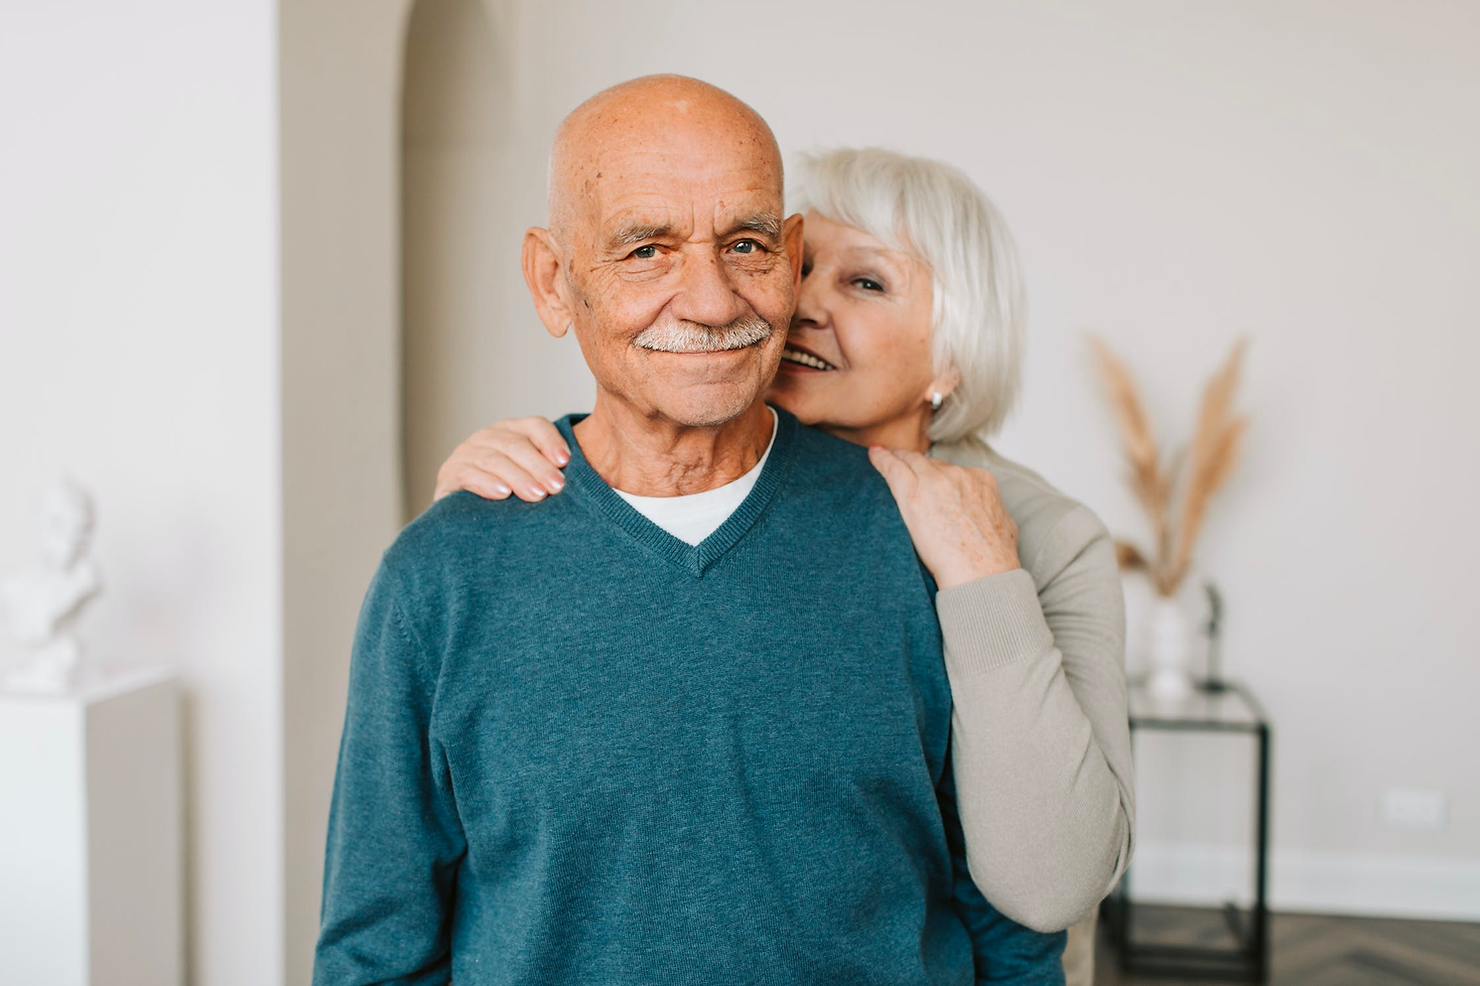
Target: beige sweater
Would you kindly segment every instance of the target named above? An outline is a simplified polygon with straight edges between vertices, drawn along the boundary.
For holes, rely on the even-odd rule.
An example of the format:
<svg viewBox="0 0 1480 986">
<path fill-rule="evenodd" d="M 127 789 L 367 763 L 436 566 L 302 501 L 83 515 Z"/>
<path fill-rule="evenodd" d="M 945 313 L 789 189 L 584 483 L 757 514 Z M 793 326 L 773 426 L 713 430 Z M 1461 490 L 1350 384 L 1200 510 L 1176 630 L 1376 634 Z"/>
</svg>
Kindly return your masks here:
<svg viewBox="0 0 1480 986">
<path fill-rule="evenodd" d="M 1134 841 L 1134 794 L 1124 672 L 1124 601 L 1112 540 L 1105 526 L 1090 509 L 1056 490 L 1038 474 L 1000 455 L 976 438 L 933 447 L 930 455 L 959 465 L 985 467 L 994 475 L 1005 507 L 1017 526 L 1020 568 L 945 590 L 936 597 L 952 694 L 952 758 L 971 874 L 986 898 L 1005 915 L 1032 929 L 1052 932 L 1076 923 L 1113 888 L 1131 858 Z"/>
</svg>

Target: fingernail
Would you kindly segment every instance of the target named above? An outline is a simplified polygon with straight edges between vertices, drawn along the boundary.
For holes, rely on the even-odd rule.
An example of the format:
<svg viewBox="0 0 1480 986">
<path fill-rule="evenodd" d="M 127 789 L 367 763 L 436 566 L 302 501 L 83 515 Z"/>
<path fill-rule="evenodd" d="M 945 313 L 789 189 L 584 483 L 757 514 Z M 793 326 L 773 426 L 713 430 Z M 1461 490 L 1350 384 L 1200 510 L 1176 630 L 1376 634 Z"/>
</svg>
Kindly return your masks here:
<svg viewBox="0 0 1480 986">
<path fill-rule="evenodd" d="M 557 492 L 562 489 L 564 484 L 562 479 L 558 476 L 547 477 L 546 484 L 547 488 L 552 492 Z"/>
<path fill-rule="evenodd" d="M 547 495 L 545 490 L 541 488 L 535 488 L 530 491 L 533 496 L 537 499 L 543 498 Z"/>
<path fill-rule="evenodd" d="M 563 466 L 569 463 L 570 457 L 568 451 L 562 451 L 557 453 L 556 457 L 559 464 Z"/>
<path fill-rule="evenodd" d="M 502 483 L 495 483 L 494 488 L 495 492 L 502 496 L 506 496 L 512 493 L 512 489 Z"/>
</svg>

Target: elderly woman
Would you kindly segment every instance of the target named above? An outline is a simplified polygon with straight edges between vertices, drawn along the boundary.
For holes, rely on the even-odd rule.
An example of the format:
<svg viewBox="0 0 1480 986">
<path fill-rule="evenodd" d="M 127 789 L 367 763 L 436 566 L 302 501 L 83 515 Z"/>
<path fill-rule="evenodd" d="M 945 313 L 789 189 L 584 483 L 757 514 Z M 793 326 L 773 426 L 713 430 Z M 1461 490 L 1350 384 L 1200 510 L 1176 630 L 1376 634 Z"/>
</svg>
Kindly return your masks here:
<svg viewBox="0 0 1480 986">
<path fill-rule="evenodd" d="M 1107 529 L 1092 511 L 988 445 L 1018 393 L 1022 352 L 1023 299 L 1015 247 L 997 210 L 964 174 L 939 162 L 867 149 L 832 151 L 803 160 L 805 255 L 797 308 L 783 360 L 766 399 L 824 431 L 865 446 L 893 492 L 920 556 L 940 586 L 937 605 L 953 699 L 952 758 L 971 875 L 985 897 L 1006 916 L 1037 931 L 1071 930 L 1063 961 L 1069 985 L 1091 983 L 1096 905 L 1118 880 L 1133 853 L 1134 803 L 1123 667 L 1124 609 L 1115 555 Z M 541 418 L 506 421 L 472 435 L 440 469 L 437 494 L 463 488 L 488 497 L 536 500 L 559 491 L 569 454 L 557 430 Z"/>
</svg>

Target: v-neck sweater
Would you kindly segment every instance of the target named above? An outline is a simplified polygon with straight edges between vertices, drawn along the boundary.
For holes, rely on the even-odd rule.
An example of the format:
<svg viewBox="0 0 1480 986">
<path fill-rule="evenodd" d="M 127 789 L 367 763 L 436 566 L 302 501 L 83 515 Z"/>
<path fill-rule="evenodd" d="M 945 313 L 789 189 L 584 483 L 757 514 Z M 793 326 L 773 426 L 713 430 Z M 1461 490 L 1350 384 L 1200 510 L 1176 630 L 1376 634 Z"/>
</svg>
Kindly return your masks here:
<svg viewBox="0 0 1480 986">
<path fill-rule="evenodd" d="M 1064 934 L 1034 933 L 995 912 L 976 889 L 967 870 L 948 755 L 950 696 L 930 582 L 889 492 L 862 449 L 803 426 L 781 410 L 772 451 L 751 493 L 717 531 L 696 546 L 672 537 L 622 500 L 586 462 L 572 431 L 577 414 L 556 422 L 572 449 L 566 494 L 538 504 L 451 494 L 407 527 L 383 557 L 360 613 L 330 818 L 315 984 L 574 983 L 922 984 L 1061 983 Z"/>
<path fill-rule="evenodd" d="M 681 540 L 694 546 L 714 532 L 752 490 L 775 442 L 777 413 L 768 407 L 772 420 L 772 425 L 765 449 L 756 464 L 740 476 L 718 487 L 696 493 L 667 496 L 638 495 L 613 488 L 620 497 L 651 521 Z"/>
</svg>

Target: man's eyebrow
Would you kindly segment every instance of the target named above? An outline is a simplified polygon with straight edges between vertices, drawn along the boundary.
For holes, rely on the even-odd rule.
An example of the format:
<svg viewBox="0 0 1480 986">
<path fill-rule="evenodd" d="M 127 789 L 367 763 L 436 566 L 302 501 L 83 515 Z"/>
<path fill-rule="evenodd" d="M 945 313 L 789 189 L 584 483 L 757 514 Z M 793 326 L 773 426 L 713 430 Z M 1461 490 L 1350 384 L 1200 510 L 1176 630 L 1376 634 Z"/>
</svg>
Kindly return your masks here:
<svg viewBox="0 0 1480 986">
<path fill-rule="evenodd" d="M 639 220 L 630 220 L 622 223 L 615 227 L 609 239 L 613 245 L 628 245 L 648 240 L 671 238 L 675 231 L 670 225 Z M 727 236 L 743 231 L 750 231 L 764 236 L 774 241 L 780 238 L 783 228 L 782 220 L 774 214 L 760 213 L 742 218 L 722 235 Z"/>
<path fill-rule="evenodd" d="M 725 235 L 741 231 L 750 231 L 761 234 L 772 240 L 779 240 L 783 229 L 783 224 L 780 218 L 774 214 L 764 213 L 758 213 L 744 218 L 735 223 Z"/>
<path fill-rule="evenodd" d="M 625 245 L 651 239 L 668 238 L 672 233 L 672 228 L 668 225 L 639 221 L 627 221 L 616 227 L 610 237 L 611 242 L 616 245 Z"/>
</svg>

